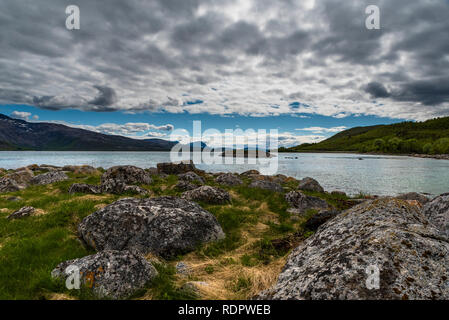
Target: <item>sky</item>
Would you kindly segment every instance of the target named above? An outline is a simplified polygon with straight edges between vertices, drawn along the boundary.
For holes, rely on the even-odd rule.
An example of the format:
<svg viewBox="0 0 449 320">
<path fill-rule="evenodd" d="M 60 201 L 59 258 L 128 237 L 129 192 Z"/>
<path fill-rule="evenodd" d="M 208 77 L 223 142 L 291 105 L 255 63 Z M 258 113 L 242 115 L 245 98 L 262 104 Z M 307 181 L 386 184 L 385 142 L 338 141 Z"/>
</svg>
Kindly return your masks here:
<svg viewBox="0 0 449 320">
<path fill-rule="evenodd" d="M 167 138 L 174 132 L 192 132 L 192 121 L 200 119 L 203 129 L 278 129 L 281 145 L 290 146 L 306 142 L 318 142 L 346 128 L 411 120 L 420 121 L 449 114 L 449 0 L 366 0 L 350 1 L 322 0 L 238 0 L 127 0 L 92 1 L 88 0 L 1 0 L 0 8 L 0 113 L 29 121 L 55 122 L 108 134 L 117 134 L 138 138 Z M 369 30 L 365 26 L 367 5 L 377 5 L 380 11 L 380 29 Z M 80 30 L 66 29 L 67 5 L 77 5 L 80 10 Z"/>
</svg>

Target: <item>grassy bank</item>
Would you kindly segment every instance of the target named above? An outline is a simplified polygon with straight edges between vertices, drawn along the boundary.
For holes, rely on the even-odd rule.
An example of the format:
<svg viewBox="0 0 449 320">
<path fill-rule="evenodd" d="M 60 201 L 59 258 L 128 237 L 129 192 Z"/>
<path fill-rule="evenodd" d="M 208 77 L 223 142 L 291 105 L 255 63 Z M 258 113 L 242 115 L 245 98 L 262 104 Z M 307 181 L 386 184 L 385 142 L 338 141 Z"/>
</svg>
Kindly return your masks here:
<svg viewBox="0 0 449 320">
<path fill-rule="evenodd" d="M 232 202 L 226 205 L 199 204 L 216 216 L 226 234 L 224 240 L 199 247 L 193 252 L 169 261 L 152 256 L 147 257 L 158 268 L 159 276 L 147 288 L 132 298 L 141 299 L 246 299 L 271 286 L 282 268 L 289 251 L 312 233 L 304 228 L 304 221 L 315 212 L 310 211 L 304 217 L 294 218 L 286 211 L 288 206 L 281 194 L 265 190 L 247 188 L 249 181 L 245 181 L 245 185 L 234 187 L 221 187 L 228 190 L 232 196 Z M 45 186 L 33 186 L 17 192 L 0 195 L 0 299 L 91 299 L 88 293 L 76 290 L 68 291 L 62 284 L 51 279 L 50 272 L 59 262 L 92 254 L 92 250 L 85 248 L 78 238 L 77 227 L 82 218 L 119 199 L 130 195 L 102 195 L 68 194 L 67 190 L 72 183 L 81 182 L 95 184 L 99 183 L 100 175 L 81 175 L 69 174 L 70 180 Z M 177 181 L 176 175 L 163 178 L 155 176 L 152 184 L 141 186 L 151 192 L 150 197 L 182 194 L 173 188 Z M 24 206 L 34 206 L 37 210 L 37 215 L 15 220 L 6 220 L 7 215 Z M 341 210 L 350 205 L 345 196 L 307 193 L 322 198 Z M 182 260 L 193 269 L 188 276 L 181 276 L 175 273 L 175 264 Z M 191 290 L 183 289 L 184 283 L 196 281 L 201 294 L 195 296 Z M 291 181 L 283 187 L 295 190 L 297 182 Z M 206 184 L 216 185 L 209 176 Z M 10 197 L 17 197 L 16 201 L 11 201 Z"/>
</svg>

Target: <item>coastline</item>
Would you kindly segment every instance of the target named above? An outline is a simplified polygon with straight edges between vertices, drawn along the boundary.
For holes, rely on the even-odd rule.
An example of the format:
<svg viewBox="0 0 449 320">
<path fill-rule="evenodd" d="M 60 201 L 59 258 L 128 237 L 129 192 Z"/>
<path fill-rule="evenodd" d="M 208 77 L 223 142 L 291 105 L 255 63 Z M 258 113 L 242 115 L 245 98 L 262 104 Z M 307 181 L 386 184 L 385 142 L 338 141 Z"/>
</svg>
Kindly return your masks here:
<svg viewBox="0 0 449 320">
<path fill-rule="evenodd" d="M 433 155 L 427 154 L 408 154 L 386 153 L 377 153 L 375 152 L 363 153 L 355 151 L 308 151 L 302 150 L 304 151 L 278 151 L 278 154 L 287 153 L 285 154 L 292 153 L 302 153 L 306 154 L 313 153 L 326 153 L 343 154 L 366 155 L 376 155 L 381 156 L 379 155 L 388 156 L 394 156 L 411 157 L 422 158 L 442 160 L 449 160 L 449 154 L 437 154 Z"/>
</svg>

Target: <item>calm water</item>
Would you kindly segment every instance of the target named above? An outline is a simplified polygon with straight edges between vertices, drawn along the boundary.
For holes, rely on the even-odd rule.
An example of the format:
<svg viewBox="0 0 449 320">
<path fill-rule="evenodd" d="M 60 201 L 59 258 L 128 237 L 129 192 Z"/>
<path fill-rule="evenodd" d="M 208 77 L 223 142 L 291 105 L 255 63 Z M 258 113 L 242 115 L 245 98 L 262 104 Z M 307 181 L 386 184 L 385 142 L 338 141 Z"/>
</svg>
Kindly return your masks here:
<svg viewBox="0 0 449 320">
<path fill-rule="evenodd" d="M 449 161 L 395 156 L 379 156 L 347 154 L 330 154 L 319 153 L 315 154 L 280 154 L 278 158 L 278 173 L 298 178 L 309 176 L 317 179 L 327 191 L 340 190 L 352 194 L 363 192 L 380 195 L 393 195 L 405 192 L 413 191 L 426 193 L 434 195 L 449 192 Z M 170 157 L 168 152 L 16 152 L 2 151 L 0 155 L 0 168 L 17 168 L 31 164 L 72 165 L 84 164 L 99 167 L 107 168 L 112 166 L 129 164 L 144 168 L 155 167 L 158 162 L 168 162 Z M 241 172 L 251 169 L 258 169 L 258 165 L 248 164 L 232 165 L 200 165 L 196 167 L 212 172 Z M 364 160 L 359 160 L 360 156 Z"/>
</svg>

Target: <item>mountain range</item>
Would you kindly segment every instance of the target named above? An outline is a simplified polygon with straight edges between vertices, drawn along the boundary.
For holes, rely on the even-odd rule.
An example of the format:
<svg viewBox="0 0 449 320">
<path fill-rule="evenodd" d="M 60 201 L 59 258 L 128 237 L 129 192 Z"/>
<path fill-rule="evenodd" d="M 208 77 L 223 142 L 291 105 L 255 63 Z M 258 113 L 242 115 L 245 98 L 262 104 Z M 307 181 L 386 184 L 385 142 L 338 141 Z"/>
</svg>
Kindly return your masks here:
<svg viewBox="0 0 449 320">
<path fill-rule="evenodd" d="M 135 139 L 114 135 L 108 135 L 87 130 L 75 128 L 60 124 L 39 122 L 29 122 L 22 120 L 16 119 L 0 114 L 0 151 L 11 150 L 59 151 L 169 151 L 177 142 L 170 141 L 159 139 Z"/>
</svg>

